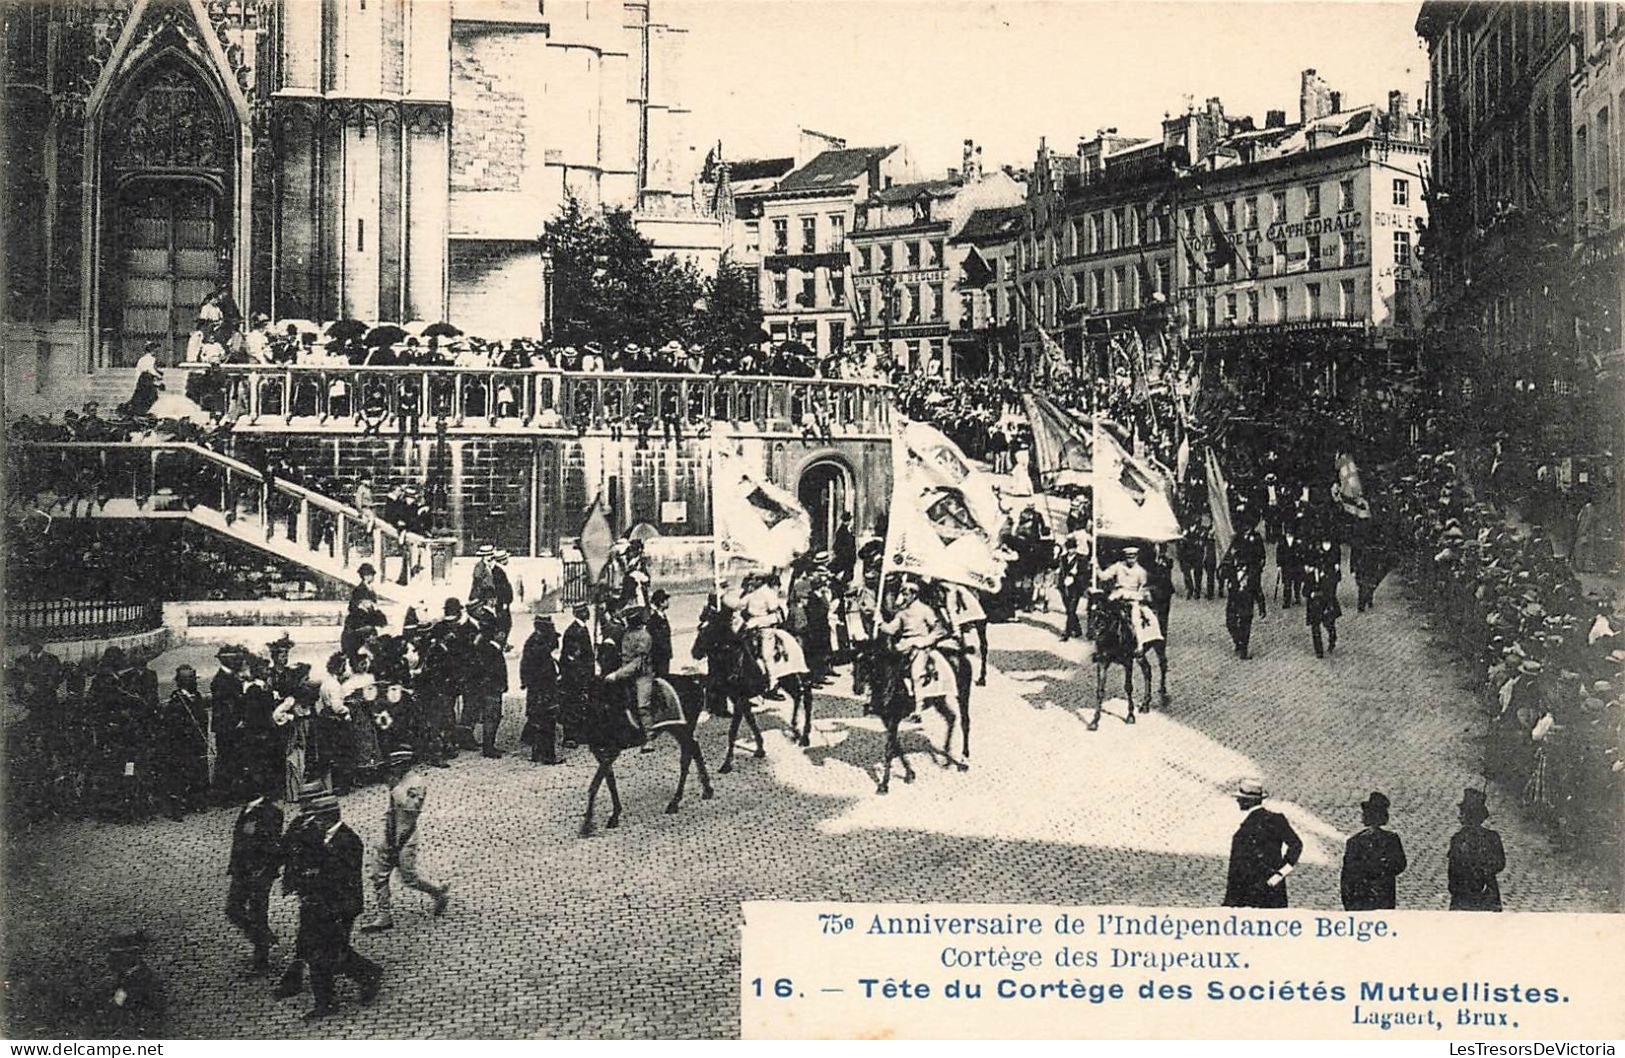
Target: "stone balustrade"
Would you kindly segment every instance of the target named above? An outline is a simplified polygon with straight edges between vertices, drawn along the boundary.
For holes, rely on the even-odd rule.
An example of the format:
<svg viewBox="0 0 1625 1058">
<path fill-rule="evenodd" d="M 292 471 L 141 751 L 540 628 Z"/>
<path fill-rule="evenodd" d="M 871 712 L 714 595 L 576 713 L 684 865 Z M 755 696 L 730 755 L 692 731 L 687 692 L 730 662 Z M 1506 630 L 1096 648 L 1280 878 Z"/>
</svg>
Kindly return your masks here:
<svg viewBox="0 0 1625 1058">
<path fill-rule="evenodd" d="M 742 431 L 800 433 L 809 429 L 855 436 L 884 436 L 892 422 L 891 386 L 880 382 L 779 377 L 630 372 L 589 373 L 552 370 L 433 366 L 358 367 L 354 366 L 249 364 L 217 366 L 230 413 L 243 415 L 248 426 L 273 418 L 290 425 L 296 419 L 392 426 L 405 419 L 418 427 L 431 427 L 442 418 L 451 429 L 483 421 L 486 425 L 581 432 L 634 427 L 640 418 L 658 429 L 661 423 L 673 419 L 692 424 L 726 420 Z"/>
</svg>

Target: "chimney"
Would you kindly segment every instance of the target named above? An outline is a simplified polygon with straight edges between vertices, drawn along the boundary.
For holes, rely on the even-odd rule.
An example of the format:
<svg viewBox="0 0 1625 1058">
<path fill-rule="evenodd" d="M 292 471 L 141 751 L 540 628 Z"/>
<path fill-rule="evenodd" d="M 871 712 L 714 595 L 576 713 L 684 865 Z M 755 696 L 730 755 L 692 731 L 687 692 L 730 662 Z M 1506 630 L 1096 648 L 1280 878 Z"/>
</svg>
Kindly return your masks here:
<svg viewBox="0 0 1625 1058">
<path fill-rule="evenodd" d="M 1300 122 L 1305 124 L 1334 112 L 1332 108 L 1331 94 L 1326 84 L 1318 75 L 1316 70 L 1311 68 L 1302 71 L 1300 97 Z"/>
<path fill-rule="evenodd" d="M 1339 114 L 1342 110 L 1342 97 L 1340 92 L 1336 91 L 1329 91 L 1330 110 L 1331 114 Z"/>
<path fill-rule="evenodd" d="M 1402 91 L 1395 90 L 1388 93 L 1388 111 L 1391 124 L 1396 130 L 1404 127 L 1410 107 L 1408 94 Z"/>
<path fill-rule="evenodd" d="M 946 177 L 949 183 L 959 183 L 961 171 L 960 169 L 950 167 L 946 171 Z"/>
<path fill-rule="evenodd" d="M 1265 128 L 1284 128 L 1286 124 L 1286 112 L 1283 110 L 1267 110 L 1266 115 Z"/>
</svg>

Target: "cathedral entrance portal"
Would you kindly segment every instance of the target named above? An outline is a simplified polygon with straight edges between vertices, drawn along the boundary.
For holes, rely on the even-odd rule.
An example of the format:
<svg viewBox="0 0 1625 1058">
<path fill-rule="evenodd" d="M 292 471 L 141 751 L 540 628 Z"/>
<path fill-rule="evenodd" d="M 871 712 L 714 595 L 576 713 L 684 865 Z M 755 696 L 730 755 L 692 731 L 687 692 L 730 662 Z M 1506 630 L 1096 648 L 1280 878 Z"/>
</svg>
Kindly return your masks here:
<svg viewBox="0 0 1625 1058">
<path fill-rule="evenodd" d="M 132 366 L 149 340 L 158 342 L 160 364 L 180 362 L 203 300 L 229 277 L 231 261 L 231 197 L 235 119 L 195 65 L 173 51 L 156 59 L 134 75 L 103 123 L 103 195 L 101 325 L 112 366 Z"/>
</svg>

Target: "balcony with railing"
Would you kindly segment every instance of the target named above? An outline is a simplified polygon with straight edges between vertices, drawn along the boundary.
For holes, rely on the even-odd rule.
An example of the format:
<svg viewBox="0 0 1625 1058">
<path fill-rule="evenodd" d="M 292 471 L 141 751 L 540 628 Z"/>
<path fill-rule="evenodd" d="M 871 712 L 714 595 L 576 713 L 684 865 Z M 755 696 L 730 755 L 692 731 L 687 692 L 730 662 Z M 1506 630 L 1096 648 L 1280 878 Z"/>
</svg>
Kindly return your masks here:
<svg viewBox="0 0 1625 1058">
<path fill-rule="evenodd" d="M 288 428 L 346 426 L 364 430 L 434 427 L 441 419 L 449 429 L 587 433 L 645 416 L 653 424 L 674 420 L 696 425 L 725 420 L 737 430 L 797 434 L 813 423 L 848 436 L 885 435 L 891 421 L 891 386 L 873 381 L 757 376 L 724 376 L 629 372 L 595 373 L 467 367 L 282 365 L 247 364 L 217 366 L 227 412 L 248 427 L 279 423 Z"/>
</svg>

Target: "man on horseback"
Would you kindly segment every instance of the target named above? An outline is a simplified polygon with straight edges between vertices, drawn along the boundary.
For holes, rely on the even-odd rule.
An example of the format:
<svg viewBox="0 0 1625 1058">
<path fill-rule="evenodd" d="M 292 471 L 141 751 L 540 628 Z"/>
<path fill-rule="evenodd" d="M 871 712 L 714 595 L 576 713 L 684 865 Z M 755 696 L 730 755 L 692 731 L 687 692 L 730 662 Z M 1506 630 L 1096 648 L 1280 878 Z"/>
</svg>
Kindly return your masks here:
<svg viewBox="0 0 1625 1058">
<path fill-rule="evenodd" d="M 1133 628 L 1136 645 L 1143 648 L 1162 637 L 1161 628 L 1150 605 L 1149 572 L 1139 561 L 1140 548 L 1130 545 L 1123 548 L 1121 559 L 1102 571 L 1102 580 L 1108 586 L 1107 603 L 1125 610 Z"/>
<path fill-rule="evenodd" d="M 782 626 L 787 618 L 786 606 L 774 584 L 773 574 L 748 574 L 745 581 L 746 593 L 742 600 L 743 632 L 748 648 L 753 651 L 764 672 L 775 672 L 767 655 L 765 630 Z M 775 686 L 771 686 L 766 697 L 781 697 Z"/>
</svg>

